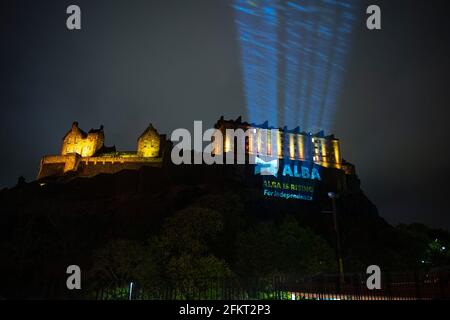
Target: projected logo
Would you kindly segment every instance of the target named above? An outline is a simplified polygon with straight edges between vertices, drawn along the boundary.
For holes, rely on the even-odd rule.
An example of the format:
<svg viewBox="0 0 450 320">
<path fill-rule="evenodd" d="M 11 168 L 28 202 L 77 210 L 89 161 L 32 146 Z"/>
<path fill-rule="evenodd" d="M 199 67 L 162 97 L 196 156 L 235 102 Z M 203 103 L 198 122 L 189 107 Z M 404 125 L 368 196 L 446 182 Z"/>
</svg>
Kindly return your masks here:
<svg viewBox="0 0 450 320">
<path fill-rule="evenodd" d="M 322 180 L 319 170 L 314 164 L 298 162 L 299 161 L 285 161 L 280 163 L 278 160 L 265 161 L 257 157 L 255 165 L 255 175 L 263 175 L 262 188 L 264 196 L 291 199 L 307 200 L 309 201 L 313 200 L 316 183 Z"/>
<path fill-rule="evenodd" d="M 267 120 L 274 125 L 294 127 L 301 123 L 304 131 L 330 130 L 335 113 L 338 96 L 340 92 L 353 28 L 355 24 L 355 13 L 357 1 L 342 0 L 234 0 L 233 7 L 241 54 L 241 65 L 248 116 L 251 122 L 261 123 Z"/>
<path fill-rule="evenodd" d="M 266 161 L 257 156 L 255 158 L 255 175 L 259 174 L 263 176 L 269 176 L 271 175 L 277 177 L 278 174 L 279 160 L 277 159 Z"/>
</svg>

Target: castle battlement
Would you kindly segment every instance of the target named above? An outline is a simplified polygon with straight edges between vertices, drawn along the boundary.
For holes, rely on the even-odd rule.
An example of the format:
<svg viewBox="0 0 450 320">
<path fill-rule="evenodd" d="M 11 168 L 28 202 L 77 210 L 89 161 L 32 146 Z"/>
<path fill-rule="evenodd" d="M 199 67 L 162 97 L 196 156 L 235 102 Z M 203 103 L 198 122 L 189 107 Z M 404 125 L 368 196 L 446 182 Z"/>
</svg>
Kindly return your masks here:
<svg viewBox="0 0 450 320">
<path fill-rule="evenodd" d="M 153 166 L 160 167 L 162 164 L 167 143 L 165 135 L 160 135 L 154 127 L 150 124 L 138 139 L 136 151 L 116 151 L 115 146 L 108 147 L 104 144 L 105 138 L 103 126 L 98 129 L 92 129 L 87 133 L 78 127 L 78 123 L 74 122 L 70 130 L 64 135 L 60 155 L 47 155 L 41 158 L 38 179 L 62 176 L 68 173 L 73 173 L 79 176 L 92 176 L 102 173 L 114 173 L 124 170 L 136 170 L 144 166 Z"/>
<path fill-rule="evenodd" d="M 103 125 L 98 129 L 92 129 L 86 133 L 74 122 L 71 128 L 62 138 L 61 155 L 45 155 L 41 160 L 38 178 L 57 177 L 70 173 L 79 176 L 94 176 L 100 173 L 114 173 L 124 170 L 137 170 L 144 166 L 162 167 L 165 156 L 171 150 L 171 143 L 150 124 L 138 138 L 136 151 L 117 151 L 115 146 L 105 146 L 105 137 Z M 251 132 L 245 141 L 245 153 L 260 155 L 262 150 L 271 150 L 269 145 L 274 137 L 278 150 L 277 154 L 280 159 L 286 159 L 311 162 L 324 167 L 342 170 L 347 174 L 354 174 L 354 167 L 341 158 L 339 140 L 332 135 L 325 136 L 323 131 L 313 134 L 300 131 L 298 127 L 291 130 L 284 128 L 275 128 L 269 127 L 267 122 L 259 125 L 243 122 L 240 117 L 235 120 L 224 120 L 222 116 L 215 125 L 216 129 L 220 130 L 225 138 L 222 146 L 217 146 L 216 152 L 232 152 L 231 147 L 233 138 L 226 134 L 227 129 L 235 130 L 240 129 Z"/>
<path fill-rule="evenodd" d="M 257 124 L 245 122 L 239 117 L 235 120 L 225 120 L 222 116 L 215 125 L 216 129 L 220 130 L 225 138 L 221 147 L 223 151 L 227 152 L 234 151 L 229 148 L 234 144 L 230 141 L 230 137 L 226 133 L 226 129 L 236 130 L 241 129 L 245 131 L 250 129 L 252 133 L 246 137 L 245 144 L 245 152 L 249 154 L 258 154 L 263 150 L 270 150 L 270 142 L 275 140 L 278 147 L 277 158 L 311 162 L 324 167 L 344 170 L 348 174 L 354 174 L 354 167 L 341 158 L 340 145 L 340 141 L 333 135 L 325 135 L 323 131 L 313 133 L 301 131 L 299 127 L 291 129 L 270 127 L 267 121 L 261 124 Z M 270 137 L 275 133 L 276 137 Z"/>
</svg>

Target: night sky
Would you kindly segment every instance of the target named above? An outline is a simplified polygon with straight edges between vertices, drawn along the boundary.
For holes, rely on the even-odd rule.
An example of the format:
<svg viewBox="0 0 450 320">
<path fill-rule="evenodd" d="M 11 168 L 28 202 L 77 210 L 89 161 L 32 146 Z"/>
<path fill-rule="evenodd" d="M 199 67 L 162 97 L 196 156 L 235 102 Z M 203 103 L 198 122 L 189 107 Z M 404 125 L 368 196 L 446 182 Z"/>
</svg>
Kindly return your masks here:
<svg viewBox="0 0 450 320">
<path fill-rule="evenodd" d="M 59 153 L 62 138 L 76 119 L 84 130 L 105 125 L 106 145 L 115 145 L 120 150 L 135 150 L 137 138 L 150 122 L 163 134 L 180 127 L 191 128 L 194 120 L 201 120 L 210 128 L 222 114 L 227 118 L 246 117 L 239 46 L 230 2 L 216 0 L 106 1 L 44 1 L 2 0 L 0 6 L 1 45 L 0 92 L 1 117 L 0 134 L 1 151 L 0 164 L 0 187 L 13 187 L 21 174 L 29 181 L 36 178 L 41 155 Z M 354 29 L 342 91 L 337 103 L 337 111 L 332 131 L 341 141 L 342 154 L 345 159 L 355 164 L 365 192 L 377 206 L 381 215 L 392 223 L 422 222 L 435 227 L 450 228 L 450 132 L 449 124 L 450 72 L 450 28 L 446 1 L 419 1 L 405 0 L 371 1 L 361 0 L 357 24 Z M 382 31 L 368 31 L 365 26 L 365 8 L 370 4 L 378 4 L 382 10 Z M 66 7 L 71 4 L 80 5 L 82 12 L 82 30 L 74 32 L 66 29 Z"/>
</svg>

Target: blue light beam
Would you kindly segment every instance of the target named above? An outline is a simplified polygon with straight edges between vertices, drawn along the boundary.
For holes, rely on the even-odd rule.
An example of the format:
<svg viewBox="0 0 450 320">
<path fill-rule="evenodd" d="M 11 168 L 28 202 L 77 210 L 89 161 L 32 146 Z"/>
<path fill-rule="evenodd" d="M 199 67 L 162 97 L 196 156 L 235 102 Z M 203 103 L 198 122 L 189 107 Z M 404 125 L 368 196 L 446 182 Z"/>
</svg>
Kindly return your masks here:
<svg viewBox="0 0 450 320">
<path fill-rule="evenodd" d="M 300 125 L 304 131 L 330 130 L 335 115 L 349 48 L 352 29 L 355 21 L 353 13 L 355 9 L 349 0 L 235 0 L 233 5 L 235 12 L 235 21 L 239 36 L 245 95 L 249 120 L 255 123 L 261 123 L 268 119 L 270 124 L 281 127 L 285 125 L 291 128 Z M 285 123 L 277 123 L 277 114 L 281 109 Z M 276 90 L 285 90 L 280 95 Z"/>
</svg>

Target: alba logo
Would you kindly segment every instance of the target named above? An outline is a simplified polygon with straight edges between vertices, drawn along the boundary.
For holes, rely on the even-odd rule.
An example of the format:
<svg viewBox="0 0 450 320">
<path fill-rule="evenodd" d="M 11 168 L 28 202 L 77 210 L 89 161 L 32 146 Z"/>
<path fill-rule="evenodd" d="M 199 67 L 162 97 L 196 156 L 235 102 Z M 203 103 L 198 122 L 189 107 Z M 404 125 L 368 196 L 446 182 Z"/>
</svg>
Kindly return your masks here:
<svg viewBox="0 0 450 320">
<path fill-rule="evenodd" d="M 321 181 L 321 177 L 318 168 L 310 168 L 294 164 L 292 168 L 288 162 L 283 165 L 282 176 L 286 176 L 305 179 L 317 180 Z M 272 176 L 277 177 L 278 173 L 279 165 L 279 161 L 278 159 L 267 161 L 255 156 L 255 165 L 256 163 L 254 174 L 256 175 L 258 174 L 266 176 Z"/>
<path fill-rule="evenodd" d="M 278 159 L 267 161 L 264 160 L 259 157 L 255 157 L 255 165 L 256 163 L 254 175 L 258 174 L 263 175 L 265 176 L 270 175 L 277 177 L 278 169 L 279 165 L 279 161 Z"/>
</svg>

